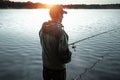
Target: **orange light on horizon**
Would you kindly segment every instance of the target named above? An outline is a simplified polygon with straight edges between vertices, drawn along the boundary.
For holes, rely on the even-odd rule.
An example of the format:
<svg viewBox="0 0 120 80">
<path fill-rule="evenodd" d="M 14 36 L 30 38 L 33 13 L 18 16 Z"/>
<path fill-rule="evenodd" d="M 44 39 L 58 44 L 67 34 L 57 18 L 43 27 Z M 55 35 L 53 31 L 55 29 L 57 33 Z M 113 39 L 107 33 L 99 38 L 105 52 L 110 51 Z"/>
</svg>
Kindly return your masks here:
<svg viewBox="0 0 120 80">
<path fill-rule="evenodd" d="M 33 2 L 39 2 L 45 4 L 51 4 L 49 5 L 57 4 L 61 2 L 60 0 L 30 0 Z"/>
<path fill-rule="evenodd" d="M 55 5 L 51 4 L 46 4 L 45 7 L 50 8 Z"/>
</svg>

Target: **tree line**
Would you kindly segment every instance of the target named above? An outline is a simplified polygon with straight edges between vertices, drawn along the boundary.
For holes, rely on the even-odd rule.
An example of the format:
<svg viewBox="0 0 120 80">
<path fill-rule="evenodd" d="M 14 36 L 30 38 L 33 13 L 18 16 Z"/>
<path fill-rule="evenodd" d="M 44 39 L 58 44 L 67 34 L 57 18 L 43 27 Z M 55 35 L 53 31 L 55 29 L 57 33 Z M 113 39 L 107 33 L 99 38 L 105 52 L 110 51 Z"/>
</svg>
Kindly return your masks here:
<svg viewBox="0 0 120 80">
<path fill-rule="evenodd" d="M 9 8 L 20 9 L 25 8 L 29 9 L 42 8 L 46 8 L 45 4 L 39 3 L 34 3 L 29 1 L 27 2 L 15 2 L 7 0 L 0 0 L 0 8 L 4 9 Z"/>
<path fill-rule="evenodd" d="M 0 0 L 0 8 L 3 9 L 11 8 L 18 9 L 24 9 L 22 8 L 30 9 L 45 8 L 49 8 L 49 6 L 46 6 L 49 4 L 38 3 L 34 3 L 29 1 L 27 2 L 15 2 L 7 0 Z M 69 4 L 67 5 L 63 5 L 64 8 L 73 9 L 120 9 L 120 4 L 93 4 L 89 5 L 83 4 Z M 59 5 L 61 5 L 60 3 Z"/>
</svg>

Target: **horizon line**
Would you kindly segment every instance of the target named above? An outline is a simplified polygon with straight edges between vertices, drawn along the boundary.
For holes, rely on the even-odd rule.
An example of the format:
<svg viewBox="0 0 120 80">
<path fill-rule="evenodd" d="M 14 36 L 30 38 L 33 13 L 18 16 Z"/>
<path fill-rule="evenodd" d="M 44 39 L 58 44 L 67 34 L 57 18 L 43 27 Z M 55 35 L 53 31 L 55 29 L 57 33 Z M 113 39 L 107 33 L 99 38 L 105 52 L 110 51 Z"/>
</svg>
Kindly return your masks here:
<svg viewBox="0 0 120 80">
<path fill-rule="evenodd" d="M 59 4 L 64 5 L 106 5 L 109 4 L 107 5 L 112 4 L 120 4 L 120 3 L 85 3 L 87 4 L 83 3 L 67 3 L 69 4 L 65 3 L 56 3 L 54 4 L 50 3 L 52 4 L 40 2 L 27 1 L 15 1 L 7 0 L 10 2 L 20 2 L 20 3 L 24 2 L 22 3 L 27 2 L 25 3 L 29 2 L 34 3 L 38 3 L 50 5 L 61 5 Z M 4 2 L 5 2 L 5 1 L 4 0 Z"/>
</svg>

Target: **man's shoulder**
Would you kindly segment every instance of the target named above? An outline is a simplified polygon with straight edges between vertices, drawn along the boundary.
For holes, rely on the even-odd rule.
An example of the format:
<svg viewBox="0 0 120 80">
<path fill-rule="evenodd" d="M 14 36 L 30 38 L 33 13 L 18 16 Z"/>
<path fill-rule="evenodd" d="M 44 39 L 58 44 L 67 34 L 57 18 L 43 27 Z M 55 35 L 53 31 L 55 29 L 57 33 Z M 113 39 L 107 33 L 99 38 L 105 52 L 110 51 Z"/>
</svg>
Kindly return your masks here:
<svg viewBox="0 0 120 80">
<path fill-rule="evenodd" d="M 41 29 L 43 32 L 44 33 L 54 36 L 60 37 L 64 32 L 63 28 L 62 30 L 63 25 L 62 24 L 49 21 L 45 21 L 47 22 L 44 22 Z"/>
</svg>

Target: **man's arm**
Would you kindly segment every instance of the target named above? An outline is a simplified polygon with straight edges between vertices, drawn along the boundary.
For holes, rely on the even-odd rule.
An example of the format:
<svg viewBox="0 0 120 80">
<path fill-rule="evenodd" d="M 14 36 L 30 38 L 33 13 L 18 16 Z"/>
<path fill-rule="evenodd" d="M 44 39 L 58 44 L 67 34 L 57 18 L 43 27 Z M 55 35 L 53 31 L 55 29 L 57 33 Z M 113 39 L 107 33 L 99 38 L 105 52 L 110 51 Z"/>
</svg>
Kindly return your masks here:
<svg viewBox="0 0 120 80">
<path fill-rule="evenodd" d="M 68 44 L 68 38 L 67 34 L 63 34 L 63 36 L 62 34 L 59 41 L 59 45 L 58 49 L 60 58 L 62 63 L 67 63 L 71 61 L 71 54 L 72 54 L 69 49 Z"/>
</svg>

